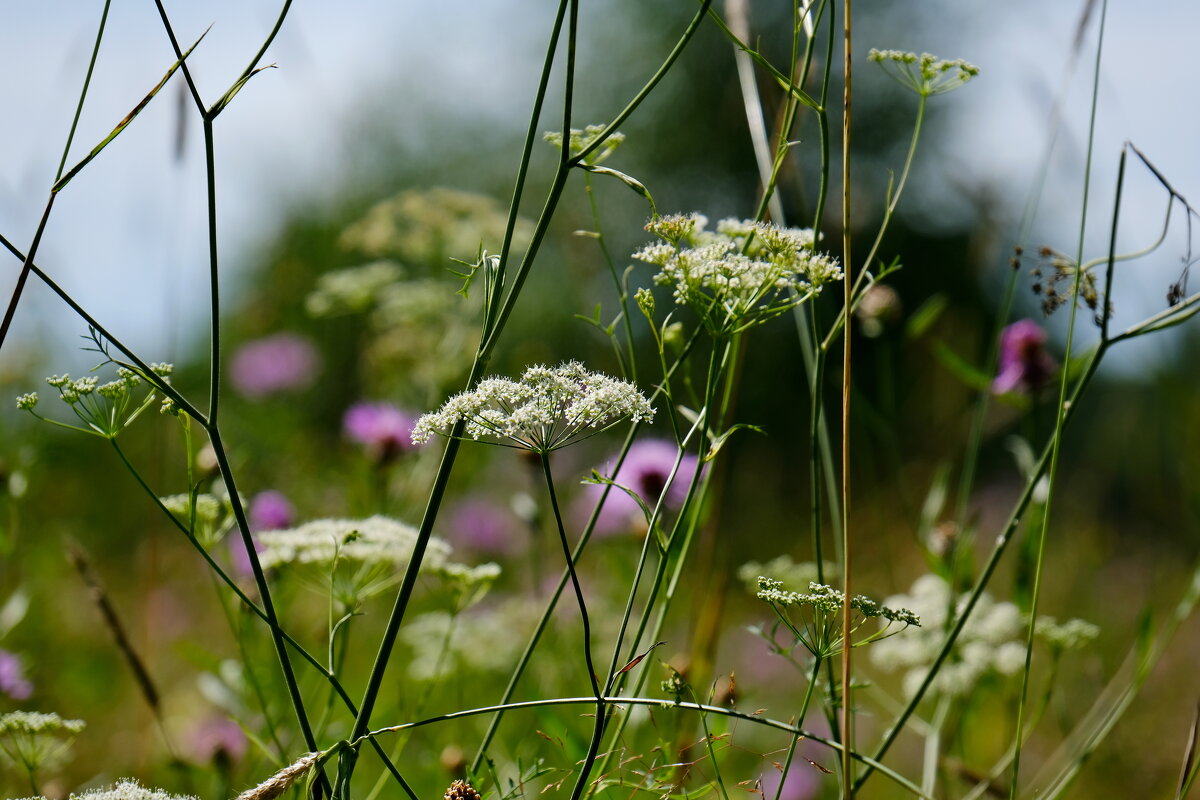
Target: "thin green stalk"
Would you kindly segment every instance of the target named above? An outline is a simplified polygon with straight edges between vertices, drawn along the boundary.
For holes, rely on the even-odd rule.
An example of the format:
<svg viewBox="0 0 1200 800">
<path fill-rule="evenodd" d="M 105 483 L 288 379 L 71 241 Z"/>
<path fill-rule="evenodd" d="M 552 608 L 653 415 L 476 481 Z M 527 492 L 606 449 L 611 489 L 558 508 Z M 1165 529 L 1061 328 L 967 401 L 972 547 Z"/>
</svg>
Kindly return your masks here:
<svg viewBox="0 0 1200 800">
<path fill-rule="evenodd" d="M 206 428 L 242 539 L 254 577 L 289 697 L 306 747 L 311 752 L 318 750 L 316 741 L 287 649 L 280 624 L 262 566 L 260 562 L 243 505 L 241 501 L 219 430 L 210 417 L 210 423 Z M 327 780 L 322 769 L 318 779 L 326 796 L 328 791 Z"/>
<path fill-rule="evenodd" d="M 547 626 L 558 601 L 570 578 L 569 571 L 564 568 L 562 575 L 511 674 L 500 703 L 502 707 L 511 701 L 517 686 Z M 577 563 L 590 539 L 604 504 L 614 488 L 605 484 L 571 557 Z M 468 772 L 473 775 L 479 774 L 485 754 L 498 729 L 503 716 L 502 710 L 494 716 L 481 740 Z M 652 404 L 660 393 L 665 392 L 671 377 L 684 362 L 698 340 L 698 330 L 689 337 L 672 367 L 664 372 L 664 382 L 655 389 L 650 398 Z M 620 469 L 641 427 L 641 423 L 633 424 L 614 461 L 614 472 Z"/>
<path fill-rule="evenodd" d="M 25 285 L 31 270 L 31 265 L 37 251 L 57 194 L 53 192 L 50 195 L 19 273 L 18 278 L 2 321 L 0 321 L 0 348 L 2 348 L 24 290 Z"/>
<path fill-rule="evenodd" d="M 603 234 L 597 202 L 590 173 L 584 171 L 585 191 L 588 199 L 594 232 L 604 260 L 613 279 L 618 296 L 626 339 L 626 347 L 623 352 L 614 339 L 614 347 L 625 378 L 636 384 L 638 380 L 637 375 L 637 365 L 634 353 L 634 339 L 631 316 L 628 301 L 628 282 L 620 276 Z M 565 138 L 564 147 L 568 146 Z"/>
<path fill-rule="evenodd" d="M 1045 548 L 1056 485 L 1069 381 L 1069 365 L 1072 352 L 1078 308 L 1078 301 L 1083 271 L 1077 268 L 1073 281 L 1070 316 L 1062 369 L 1048 477 L 1049 484 L 1039 528 L 1024 666 L 1015 727 L 1014 753 L 1010 786 L 1010 800 L 1015 800 L 1019 793 L 1019 780 L 1022 745 L 1021 737 L 1030 681 L 1033 644 L 1040 597 Z M 1089 133 L 1084 169 L 1080 223 L 1075 263 L 1082 266 L 1087 218 L 1101 64 L 1107 7 L 1107 0 L 1101 3 L 1101 13 L 1096 51 Z M 1115 219 L 1112 234 L 1115 241 Z M 1108 303 L 1107 294 L 1103 302 Z"/>
<path fill-rule="evenodd" d="M 635 705 L 663 709 L 683 709 L 725 716 L 760 726 L 783 731 L 839 752 L 843 749 L 840 744 L 795 725 L 758 715 L 720 706 L 661 698 L 606 696 L 603 702 L 614 705 Z M 462 710 L 424 719 L 373 730 L 350 742 L 351 747 L 357 746 L 363 738 L 373 738 L 383 734 L 405 731 L 441 722 L 504 711 L 568 705 L 580 705 L 595 704 L 596 697 L 580 697 L 558 698 L 518 702 Z M 850 757 L 869 768 L 880 772 L 915 796 L 930 800 L 914 783 L 875 759 L 855 752 Z"/>
<path fill-rule="evenodd" d="M 1020 496 L 1016 502 L 969 596 L 958 612 L 942 646 L 919 687 L 887 731 L 874 755 L 874 760 L 881 761 L 931 686 L 937 673 L 949 655 L 957 639 L 983 593 L 1020 522 L 1032 498 L 1036 485 L 1049 464 L 1051 452 L 1055 442 L 1053 437 L 1047 444 L 1027 480 Z M 1075 385 L 1070 401 L 1066 406 L 1060 436 L 1079 406 L 1079 400 L 1094 376 L 1102 359 L 1110 344 L 1101 343 L 1089 361 Z M 858 777 L 855 788 L 859 789 L 875 769 L 870 766 Z"/>
<path fill-rule="evenodd" d="M 549 465 L 549 454 L 543 451 L 539 456 L 559 537 L 579 609 L 583 641 L 583 650 L 585 665 L 596 703 L 596 724 L 590 746 L 571 796 L 571 800 L 578 800 L 584 789 L 598 750 L 603 730 L 603 722 L 605 715 L 605 692 L 601 690 L 593 661 L 591 645 L 591 628 L 585 600 L 575 569 L 571 547 L 567 539 Z"/>
<path fill-rule="evenodd" d="M 62 176 L 90 84 L 104 32 L 111 3 L 111 0 L 105 0 L 104 6 L 95 41 L 83 85 L 60 162 L 56 172 L 55 179 L 56 183 Z"/>
<path fill-rule="evenodd" d="M 797 725 L 803 725 L 823 659 L 819 656 L 814 656 L 813 664 L 800 709 L 796 717 Z M 775 793 L 774 800 L 781 800 L 783 788 L 788 774 L 791 767 L 800 737 L 791 737 L 788 750 L 781 773 L 778 786 Z"/>
<path fill-rule="evenodd" d="M 851 753 L 854 749 L 852 687 L 852 663 L 850 643 L 852 610 L 850 510 L 850 419 L 851 337 L 848 329 L 843 339 L 841 462 L 841 504 L 845 512 L 842 521 L 842 589 L 844 597 L 842 616 L 842 641 L 848 645 L 843 648 L 841 678 L 841 706 L 842 776 L 843 798 L 850 800 L 854 795 Z M 843 318 L 848 322 L 852 309 L 851 204 L 850 155 L 852 94 L 851 60 L 852 48 L 851 0 L 844 0 L 843 26 L 844 72 L 842 162 L 842 207 L 844 290 Z"/>
</svg>

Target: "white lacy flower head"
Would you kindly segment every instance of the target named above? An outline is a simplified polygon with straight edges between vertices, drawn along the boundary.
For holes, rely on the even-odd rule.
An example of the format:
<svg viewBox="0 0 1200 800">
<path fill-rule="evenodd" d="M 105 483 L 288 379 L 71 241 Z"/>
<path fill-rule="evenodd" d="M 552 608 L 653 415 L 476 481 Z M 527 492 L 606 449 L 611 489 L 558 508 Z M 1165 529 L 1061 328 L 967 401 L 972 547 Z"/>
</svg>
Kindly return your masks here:
<svg viewBox="0 0 1200 800">
<path fill-rule="evenodd" d="M 944 93 L 960 87 L 979 74 L 979 68 L 963 59 L 941 59 L 929 53 L 918 54 L 896 50 L 881 50 L 872 48 L 869 52 L 868 59 L 878 63 L 895 79 L 923 97 Z"/>
<path fill-rule="evenodd" d="M 196 796 L 172 794 L 164 790 L 144 787 L 134 779 L 123 779 L 109 787 L 98 788 L 89 790 L 80 794 L 72 792 L 67 800 L 197 800 Z"/>
<path fill-rule="evenodd" d="M 75 736 L 85 728 L 85 722 L 77 719 L 65 719 L 55 713 L 16 711 L 0 715 L 0 754 L 22 765 L 31 772 L 59 763 L 68 752 Z"/>
<path fill-rule="evenodd" d="M 730 335 L 778 315 L 816 295 L 825 284 L 842 279 L 842 273 L 836 259 L 816 251 L 813 230 L 782 228 L 765 222 L 730 219 L 720 221 L 715 232 L 706 231 L 707 219 L 702 215 L 694 213 L 657 217 L 645 227 L 664 241 L 648 245 L 632 255 L 636 259 L 660 267 L 654 282 L 672 287 L 675 302 L 693 309 L 713 335 Z"/>
<path fill-rule="evenodd" d="M 987 675 L 1013 676 L 1024 669 L 1026 620 L 1014 603 L 996 601 L 984 592 L 980 597 L 955 643 L 951 658 L 944 662 L 933 681 L 932 689 L 952 696 L 962 696 L 968 693 Z M 905 671 L 902 683 L 908 697 L 915 694 L 944 644 L 949 613 L 964 606 L 968 595 L 952 598 L 949 585 L 939 576 L 928 574 L 917 579 L 908 593 L 888 598 L 887 603 L 905 605 L 920 615 L 925 625 L 920 628 L 910 628 L 872 648 L 871 656 L 873 664 L 886 671 Z"/>
<path fill-rule="evenodd" d="M 256 535 L 263 548 L 259 555 L 263 568 L 295 567 L 298 575 L 319 590 L 331 591 L 338 600 L 349 607 L 395 584 L 411 558 L 419 533 L 413 526 L 379 515 L 364 519 L 327 519 L 315 520 L 287 530 L 266 531 Z M 422 572 L 433 573 L 446 567 L 451 551 L 450 545 L 438 537 L 430 537 L 421 565 Z"/>
<path fill-rule="evenodd" d="M 233 527 L 235 520 L 229 498 L 201 492 L 195 496 L 194 510 L 191 495 L 181 494 L 172 495 L 159 498 L 164 507 L 193 532 L 199 542 L 207 548 L 211 547 L 223 537 Z"/>
<path fill-rule="evenodd" d="M 480 382 L 475 389 L 452 397 L 437 411 L 423 415 L 414 426 L 412 437 L 415 444 L 424 443 L 435 434 L 449 435 L 459 423 L 463 423 L 466 436 L 489 443 L 547 453 L 600 432 L 626 419 L 636 422 L 652 420 L 655 412 L 643 394 L 631 383 L 586 370 L 580 363 L 572 361 L 557 367 L 534 366 L 527 369 L 518 381 L 501 378 L 489 378 Z"/>
<path fill-rule="evenodd" d="M 512 630 L 522 630 L 533 621 L 534 611 L 528 603 L 515 599 L 507 599 L 497 604 L 478 608 L 466 613 L 453 615 L 445 611 L 435 611 L 416 616 L 401 629 L 400 637 L 412 650 L 412 656 L 407 665 L 408 676 L 417 681 L 435 680 L 440 676 L 510 671 L 519 654 L 524 642 L 511 634 Z"/>
</svg>

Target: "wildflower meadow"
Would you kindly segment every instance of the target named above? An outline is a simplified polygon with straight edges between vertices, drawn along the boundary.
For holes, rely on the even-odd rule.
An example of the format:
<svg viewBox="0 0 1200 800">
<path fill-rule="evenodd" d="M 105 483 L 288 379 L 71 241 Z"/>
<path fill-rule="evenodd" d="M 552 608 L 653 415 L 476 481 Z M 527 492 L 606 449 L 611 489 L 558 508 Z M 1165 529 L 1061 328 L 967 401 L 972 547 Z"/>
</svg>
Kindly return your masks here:
<svg viewBox="0 0 1200 800">
<path fill-rule="evenodd" d="M 108 1 L 58 10 L 81 24 L 69 85 L 37 94 L 58 122 L 35 133 L 55 151 L 0 190 L 1 321 L 0 502 L 0 793 L 14 800 L 670 798 L 736 800 L 1196 797 L 1200 758 L 1198 491 L 1200 424 L 1191 186 L 1107 113 L 1109 77 L 1135 59 L 1107 43 L 1119 0 L 1079 1 L 1062 36 L 1060 78 L 1014 144 L 1028 153 L 1016 200 L 954 160 L 970 141 L 970 96 L 1013 76 L 979 33 L 934 37 L 954 52 L 924 53 L 929 17 L 855 0 L 764 0 L 522 3 L 477 41 L 463 12 L 423 73 L 387 83 L 319 76 L 320 52 L 346 38 L 318 9 L 254 3 L 263 20 L 198 24 L 194 6 L 153 0 L 140 22 Z M 268 88 L 292 71 L 309 72 L 314 142 L 340 124 L 346 151 L 293 152 L 266 127 L 284 113 Z M 171 199 L 100 235 L 92 228 L 142 171 L 177 188 Z M 118 53 L 163 53 L 162 64 L 121 89 L 130 101 L 105 116 Z M 507 37 L 538 45 L 460 77 L 473 49 Z M 279 185 L 245 179 L 245 139 L 266 139 Z M 367 97 L 357 125 L 321 97 Z M 333 165 L 311 185 L 287 182 L 311 159 Z M 984 167 L 1007 156 L 986 146 L 969 158 Z M 148 241 L 167 254 L 142 264 Z"/>
</svg>

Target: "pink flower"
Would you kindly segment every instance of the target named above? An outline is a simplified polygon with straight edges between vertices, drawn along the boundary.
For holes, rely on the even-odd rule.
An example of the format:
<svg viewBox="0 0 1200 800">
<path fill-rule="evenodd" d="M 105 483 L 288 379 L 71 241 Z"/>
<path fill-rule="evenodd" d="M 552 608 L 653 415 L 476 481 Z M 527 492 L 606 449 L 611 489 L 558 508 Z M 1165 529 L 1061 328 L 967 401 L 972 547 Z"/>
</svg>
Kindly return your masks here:
<svg viewBox="0 0 1200 800">
<path fill-rule="evenodd" d="M 522 550 L 526 539 L 520 535 L 520 527 L 512 513 L 499 505 L 485 499 L 473 498 L 460 503 L 452 512 L 448 530 L 450 537 L 454 543 L 463 545 L 477 552 L 493 554 L 510 554 Z"/>
<path fill-rule="evenodd" d="M 240 760 L 247 750 L 248 740 L 238 724 L 226 717 L 212 716 L 193 729 L 191 736 L 191 751 L 198 762 L 207 763 L 219 760 L 234 762 Z"/>
<path fill-rule="evenodd" d="M 412 447 L 411 434 L 415 419 L 411 414 L 389 403 L 364 403 L 354 405 L 346 411 L 343 420 L 343 430 L 349 438 L 365 446 L 375 460 L 382 464 L 391 461 L 401 453 Z"/>
<path fill-rule="evenodd" d="M 233 354 L 230 366 L 230 379 L 236 391 L 247 398 L 256 399 L 283 391 L 307 388 L 313 384 L 320 370 L 320 356 L 307 338 L 291 333 L 280 333 L 246 343 Z"/>
<path fill-rule="evenodd" d="M 26 700 L 32 695 L 33 685 L 23 677 L 23 666 L 19 656 L 8 651 L 0 649 L 0 692 L 15 700 Z"/>
<path fill-rule="evenodd" d="M 288 499 L 279 491 L 269 490 L 256 494 L 250 501 L 247 513 L 249 526 L 252 532 L 281 529 L 286 528 L 292 524 L 295 516 L 294 508 Z M 252 574 L 251 563 L 240 533 L 235 530 L 228 539 L 231 557 L 235 573 L 244 577 Z M 256 551 L 261 552 L 262 548 L 256 541 Z"/>
<path fill-rule="evenodd" d="M 992 384 L 993 394 L 1003 394 L 1015 392 L 1028 394 L 1037 391 L 1049 381 L 1058 366 L 1045 349 L 1048 334 L 1031 319 L 1023 319 L 1006 327 L 1001 336 L 998 373 Z"/>
<path fill-rule="evenodd" d="M 612 475 L 613 460 L 599 471 L 622 486 L 632 490 L 653 510 L 661 495 L 666 492 L 663 502 L 664 510 L 677 510 L 682 506 L 698 465 L 697 456 L 690 454 L 684 454 L 674 479 L 668 487 L 668 480 L 680 450 L 674 442 L 661 439 L 646 439 L 634 443 L 617 473 Z M 603 505 L 595 527 L 596 535 L 610 535 L 645 525 L 645 518 L 636 501 L 623 490 L 613 487 Z M 598 501 L 606 487 L 602 485 L 588 485 L 584 494 L 590 510 Z"/>
</svg>

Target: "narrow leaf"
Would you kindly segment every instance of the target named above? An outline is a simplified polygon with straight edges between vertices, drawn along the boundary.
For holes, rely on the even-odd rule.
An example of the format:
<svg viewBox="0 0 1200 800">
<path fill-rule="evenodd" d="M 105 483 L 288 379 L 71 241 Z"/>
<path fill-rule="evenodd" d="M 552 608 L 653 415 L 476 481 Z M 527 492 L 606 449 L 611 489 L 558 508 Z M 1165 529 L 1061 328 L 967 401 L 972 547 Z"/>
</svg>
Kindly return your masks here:
<svg viewBox="0 0 1200 800">
<path fill-rule="evenodd" d="M 666 644 L 666 641 L 659 641 L 653 645 L 641 654 L 637 656 L 629 662 L 623 667 L 617 671 L 617 675 L 623 674 L 627 672 L 644 660 L 647 655 L 655 649 Z"/>
<path fill-rule="evenodd" d="M 122 119 L 106 138 L 93 148 L 91 152 L 63 176 L 52 188 L 52 193 L 57 193 L 131 123 L 158 93 L 209 31 L 207 29 L 200 37 L 167 72 L 154 88 Z"/>
<path fill-rule="evenodd" d="M 647 200 L 652 216 L 657 216 L 656 206 L 652 196 L 645 185 L 633 177 L 614 169 L 606 167 L 581 163 L 580 168 L 592 173 L 611 176 L 617 179 Z"/>
</svg>

